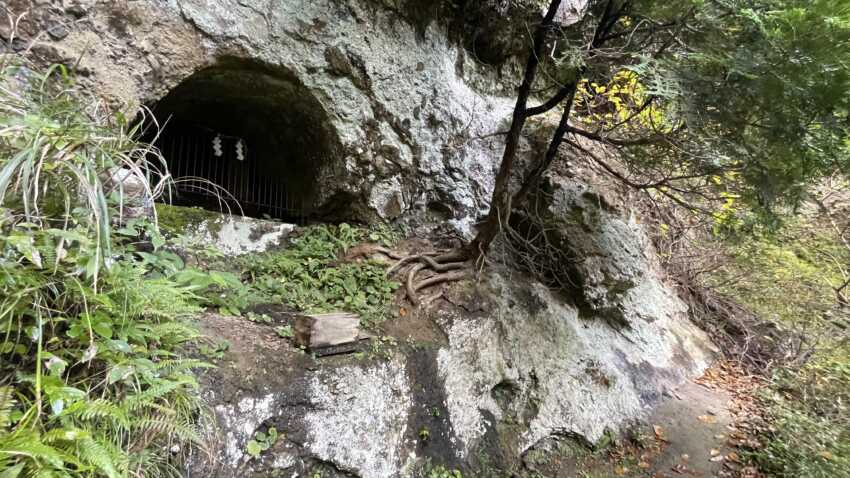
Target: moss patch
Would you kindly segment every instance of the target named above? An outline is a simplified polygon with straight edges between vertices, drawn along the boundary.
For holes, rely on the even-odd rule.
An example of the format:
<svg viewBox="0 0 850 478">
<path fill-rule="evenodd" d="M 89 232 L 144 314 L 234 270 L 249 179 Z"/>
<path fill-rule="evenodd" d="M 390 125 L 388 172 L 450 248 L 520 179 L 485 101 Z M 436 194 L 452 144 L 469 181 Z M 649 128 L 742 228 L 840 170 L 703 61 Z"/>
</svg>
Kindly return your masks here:
<svg viewBox="0 0 850 478">
<path fill-rule="evenodd" d="M 222 214 L 210 211 L 197 207 L 191 207 L 177 206 L 165 204 L 156 204 L 155 207 L 160 228 L 165 232 L 173 235 L 184 233 L 188 227 L 197 226 L 205 222 L 212 224 L 218 223 L 217 219 L 222 219 Z"/>
</svg>

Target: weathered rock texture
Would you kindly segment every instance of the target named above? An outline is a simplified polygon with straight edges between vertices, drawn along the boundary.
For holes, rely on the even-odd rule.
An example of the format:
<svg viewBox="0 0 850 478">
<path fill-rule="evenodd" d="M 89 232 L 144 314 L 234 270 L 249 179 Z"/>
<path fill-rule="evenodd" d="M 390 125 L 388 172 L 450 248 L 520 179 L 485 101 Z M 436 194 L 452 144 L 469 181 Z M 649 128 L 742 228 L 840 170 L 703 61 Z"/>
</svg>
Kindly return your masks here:
<svg viewBox="0 0 850 478">
<path fill-rule="evenodd" d="M 222 443 L 214 452 L 215 460 L 198 466 L 211 476 L 273 476 L 273 469 L 288 469 L 288 476 L 306 476 L 308 471 L 323 470 L 333 476 L 389 477 L 412 476 L 427 462 L 460 469 L 470 476 L 506 476 L 511 472 L 523 473 L 522 455 L 543 441 L 570 437 L 596 443 L 607 431 L 615 433 L 650 410 L 670 390 L 708 365 L 707 339 L 687 322 L 680 308 L 665 310 L 651 322 L 640 318 L 627 330 L 612 328 L 608 322 L 580 317 L 577 309 L 541 285 L 522 277 L 491 274 L 479 285 L 461 284 L 448 295 L 457 306 L 443 304 L 429 314 L 448 338 L 446 342 L 407 344 L 396 347 L 385 345 L 379 354 L 364 349 L 365 357 L 328 357 L 314 361 L 275 335 L 272 328 L 246 324 L 243 320 L 208 316 L 202 323 L 210 334 L 234 344 L 219 369 L 209 375 L 205 395 L 217 414 Z M 248 440 L 271 425 L 282 431 L 284 439 L 258 459 L 252 459 L 244 452 Z M 415 320 L 430 320 L 426 314 Z"/>
<path fill-rule="evenodd" d="M 709 363 L 713 349 L 706 336 L 688 321 L 687 308 L 662 281 L 651 245 L 635 219 L 621 216 L 583 183 L 552 177 L 546 189 L 549 201 L 543 211 L 561 225 L 551 229 L 567 252 L 586 258 L 570 268 L 585 294 L 572 295 L 552 291 L 539 282 L 506 267 L 493 267 L 477 281 L 455 284 L 432 306 L 390 321 L 385 330 L 396 338 L 365 344 L 361 355 L 311 359 L 275 335 L 271 326 L 245 325 L 238 319 L 209 317 L 201 322 L 211 336 L 227 339 L 234 344 L 225 361 L 207 379 L 206 395 L 218 415 L 224 439 L 214 462 L 203 462 L 205 472 L 217 476 L 273 476 L 274 470 L 299 477 L 320 469 L 327 476 L 389 477 L 422 475 L 429 465 L 460 469 L 467 476 L 503 476 L 531 474 L 522 461 L 525 455 L 563 439 L 595 444 L 608 432 L 615 434 L 650 411 L 686 379 L 700 373 Z M 284 439 L 258 459 L 250 459 L 243 450 L 254 433 L 272 426 L 284 431 Z M 288 322 L 286 314 L 273 314 L 278 324 Z"/>
<path fill-rule="evenodd" d="M 486 210 L 501 140 L 495 133 L 504 128 L 512 107 L 513 79 L 510 47 L 498 43 L 505 37 L 539 15 L 541 2 L 471 2 L 458 19 L 444 19 L 443 2 L 379 2 L 364 0 L 158 0 L 114 1 L 76 0 L 58 3 L 39 0 L 11 0 L 8 5 L 13 12 L 30 11 L 19 28 L 17 46 L 41 61 L 76 65 L 83 84 L 128 110 L 160 100 L 184 82 L 213 77 L 220 83 L 208 87 L 209 94 L 242 96 L 248 104 L 261 92 L 277 109 L 262 112 L 277 129 L 288 127 L 277 120 L 292 117 L 294 134 L 320 140 L 324 149 L 320 170 L 309 175 L 317 184 L 311 209 L 329 216 L 351 218 L 395 218 L 407 212 L 429 210 L 466 232 L 475 216 Z M 498 67 L 481 63 L 463 47 L 473 40 L 498 58 Z M 570 23 L 581 2 L 567 2 L 563 22 Z M 456 42 L 448 33 L 453 23 L 462 38 Z M 239 82 L 240 77 L 254 76 L 256 82 Z M 190 87 L 184 102 L 193 102 Z M 8 30 L 0 30 L 0 37 L 9 38 Z M 292 131 L 278 133 L 291 138 Z"/>
</svg>

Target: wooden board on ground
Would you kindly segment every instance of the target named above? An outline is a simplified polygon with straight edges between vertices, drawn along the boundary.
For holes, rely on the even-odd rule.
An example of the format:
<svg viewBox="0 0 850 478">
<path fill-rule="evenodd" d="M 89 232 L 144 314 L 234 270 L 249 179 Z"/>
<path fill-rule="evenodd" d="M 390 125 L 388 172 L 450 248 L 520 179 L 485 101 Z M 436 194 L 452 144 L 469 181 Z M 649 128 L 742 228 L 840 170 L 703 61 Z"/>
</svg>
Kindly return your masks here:
<svg viewBox="0 0 850 478">
<path fill-rule="evenodd" d="M 302 314 L 295 317 L 294 330 L 295 343 L 312 351 L 319 349 L 357 342 L 361 338 L 360 329 L 360 319 L 358 315 L 349 313 L 338 312 L 323 314 Z"/>
</svg>

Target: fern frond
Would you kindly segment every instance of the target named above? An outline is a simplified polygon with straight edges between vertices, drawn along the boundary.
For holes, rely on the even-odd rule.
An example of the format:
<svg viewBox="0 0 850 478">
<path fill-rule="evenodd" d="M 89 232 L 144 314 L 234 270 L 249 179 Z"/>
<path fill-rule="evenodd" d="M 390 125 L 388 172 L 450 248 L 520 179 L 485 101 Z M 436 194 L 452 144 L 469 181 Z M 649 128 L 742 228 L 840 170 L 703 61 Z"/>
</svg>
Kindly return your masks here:
<svg viewBox="0 0 850 478">
<path fill-rule="evenodd" d="M 104 399 L 97 399 L 92 401 L 82 402 L 78 402 L 67 408 L 62 414 L 64 416 L 72 416 L 84 422 L 90 422 L 99 419 L 111 422 L 124 429 L 130 429 L 130 420 L 126 408 L 111 401 Z"/>
<path fill-rule="evenodd" d="M 156 369 L 171 374 L 199 368 L 214 368 L 215 366 L 207 362 L 196 359 L 187 359 L 179 358 L 177 359 L 162 360 L 156 364 Z"/>
<path fill-rule="evenodd" d="M 176 380 L 163 380 L 156 384 L 151 385 L 148 389 L 140 393 L 134 394 L 127 397 L 122 401 L 122 407 L 128 411 L 135 411 L 144 408 L 149 407 L 159 399 L 163 399 L 169 394 L 174 391 L 193 384 L 194 381 L 181 378 Z"/>
<path fill-rule="evenodd" d="M 91 438 L 90 433 L 86 430 L 69 427 L 59 427 L 46 431 L 41 437 L 42 441 L 47 444 L 54 444 L 58 442 L 73 442 L 78 440 Z"/>
<path fill-rule="evenodd" d="M 104 445 L 95 440 L 90 438 L 81 440 L 77 443 L 77 449 L 81 458 L 88 464 L 92 466 L 109 478 L 121 478 L 112 456 Z"/>
<path fill-rule="evenodd" d="M 204 442 L 197 430 L 189 421 L 181 420 L 176 420 L 172 417 L 147 417 L 135 421 L 133 425 L 136 430 L 142 432 L 165 436 L 171 438 L 177 438 L 183 441 L 187 441 L 202 446 Z"/>
<path fill-rule="evenodd" d="M 61 468 L 67 457 L 54 447 L 44 444 L 37 433 L 30 431 L 13 434 L 4 437 L 0 437 L 0 457 L 6 456 L 29 459 L 37 463 L 42 463 L 47 464 L 55 468 Z"/>
</svg>

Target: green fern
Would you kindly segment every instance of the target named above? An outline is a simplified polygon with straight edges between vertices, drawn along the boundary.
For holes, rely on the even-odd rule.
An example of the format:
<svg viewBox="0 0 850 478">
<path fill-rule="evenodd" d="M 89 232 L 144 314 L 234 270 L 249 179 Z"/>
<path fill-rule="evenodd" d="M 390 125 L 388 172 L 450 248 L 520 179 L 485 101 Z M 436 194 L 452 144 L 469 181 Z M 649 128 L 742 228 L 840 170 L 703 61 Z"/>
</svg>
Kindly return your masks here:
<svg viewBox="0 0 850 478">
<path fill-rule="evenodd" d="M 122 478 L 118 470 L 112 456 L 106 447 L 100 442 L 90 438 L 77 441 L 77 448 L 80 456 L 84 461 L 109 478 Z"/>
<path fill-rule="evenodd" d="M 62 415 L 65 416 L 75 418 L 81 422 L 92 422 L 96 420 L 106 421 L 114 424 L 126 430 L 130 428 L 131 424 L 127 408 L 107 399 L 97 399 L 92 401 L 80 402 L 74 404 L 65 410 Z"/>
<path fill-rule="evenodd" d="M 173 417 L 163 417 L 152 417 L 135 420 L 133 426 L 136 431 L 143 432 L 152 432 L 158 435 L 167 436 L 174 436 L 185 442 L 191 442 L 202 447 L 204 442 L 194 425 L 188 421 L 175 420 Z"/>
<path fill-rule="evenodd" d="M 89 116 L 63 69 L 47 71 L 33 88 L 7 88 L 8 62 L 0 63 L 0 155 L 0 378 L 0 476 L 90 478 L 178 476 L 178 457 L 167 451 L 175 443 L 186 451 L 203 444 L 197 424 L 208 414 L 197 394 L 193 370 L 209 365 L 182 356 L 181 344 L 199 337 L 197 330 L 181 319 L 201 311 L 202 299 L 173 277 L 184 265 L 178 256 L 157 246 L 151 251 L 136 250 L 136 237 L 161 238 L 155 224 L 141 219 L 112 232 L 110 222 L 118 213 L 116 200 L 104 194 L 102 181 L 116 167 L 137 168 L 157 154 L 133 140 L 133 131 L 121 118 L 98 121 Z M 9 222 L 7 212 L 14 218 L 27 218 L 29 222 Z"/>
<path fill-rule="evenodd" d="M 5 457 L 10 458 L 16 461 L 25 461 L 39 465 L 45 465 L 61 469 L 65 463 L 73 460 L 55 448 L 45 444 L 41 440 L 40 436 L 35 432 L 31 430 L 24 430 L 4 437 L 0 437 L 0 461 Z"/>
</svg>

